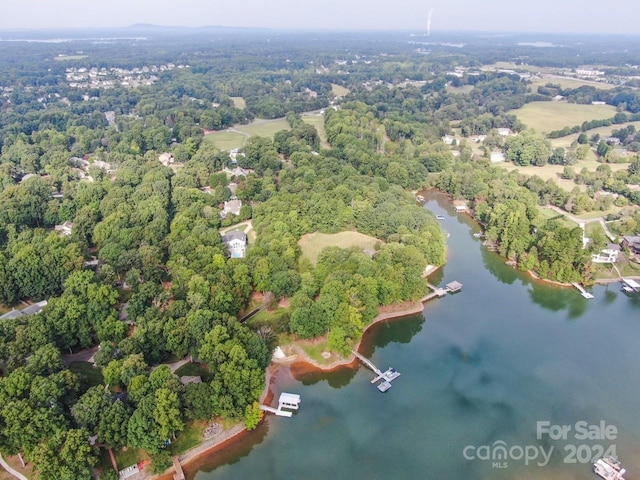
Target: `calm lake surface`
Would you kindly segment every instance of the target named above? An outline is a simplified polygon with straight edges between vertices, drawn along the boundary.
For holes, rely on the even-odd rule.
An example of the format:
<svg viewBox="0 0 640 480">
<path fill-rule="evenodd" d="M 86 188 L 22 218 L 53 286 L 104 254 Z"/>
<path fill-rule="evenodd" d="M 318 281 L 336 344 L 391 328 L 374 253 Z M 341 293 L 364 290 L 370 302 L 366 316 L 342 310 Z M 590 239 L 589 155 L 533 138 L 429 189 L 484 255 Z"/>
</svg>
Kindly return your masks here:
<svg viewBox="0 0 640 480">
<path fill-rule="evenodd" d="M 481 247 L 480 241 L 471 235 L 479 229 L 466 215 L 456 214 L 444 195 L 431 194 L 425 207 L 445 216 L 441 226 L 450 234 L 448 264 L 431 278 L 432 283 L 442 285 L 456 279 L 465 285 L 460 293 L 426 303 L 423 315 L 382 323 L 367 332 L 361 351 L 383 370 L 392 365 L 403 374 L 384 395 L 369 383 L 374 374 L 365 368 L 345 369 L 333 373 L 294 375 L 288 368 L 280 369 L 275 381 L 276 397 L 282 390 L 302 395 L 301 410 L 292 418 L 270 417 L 268 423 L 233 445 L 215 454 L 187 474 L 196 480 L 229 479 L 446 479 L 461 480 L 488 479 L 595 479 L 589 457 L 613 446 L 628 472 L 627 479 L 640 478 L 640 376 L 637 359 L 640 342 L 640 295 L 626 296 L 618 284 L 594 287 L 595 300 L 584 300 L 575 289 L 560 288 L 536 282 L 505 264 L 503 259 Z M 582 440 L 575 424 L 590 426 L 605 424 L 618 431 L 604 439 Z M 537 435 L 537 421 L 571 428 L 561 439 L 551 439 L 548 434 Z M 506 460 L 483 460 L 476 457 L 498 452 L 497 445 L 508 447 Z M 538 458 L 526 462 L 517 447 L 537 452 Z M 544 467 L 541 449 L 552 452 L 549 463 Z"/>
</svg>

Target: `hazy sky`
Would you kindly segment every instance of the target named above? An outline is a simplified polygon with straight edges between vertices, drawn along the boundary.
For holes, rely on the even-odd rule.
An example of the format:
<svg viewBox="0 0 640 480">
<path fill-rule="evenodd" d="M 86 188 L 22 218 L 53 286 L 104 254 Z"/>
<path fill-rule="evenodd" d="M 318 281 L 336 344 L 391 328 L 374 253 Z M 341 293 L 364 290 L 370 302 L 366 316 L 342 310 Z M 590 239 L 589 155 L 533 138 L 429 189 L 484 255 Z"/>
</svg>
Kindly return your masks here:
<svg viewBox="0 0 640 480">
<path fill-rule="evenodd" d="M 538 0 L 534 1 L 514 0 L 2 0 L 0 8 L 0 29 L 66 27 L 122 27 L 137 23 L 146 23 L 175 26 L 198 26 L 213 25 L 282 28 L 349 29 L 387 29 L 426 30 L 428 11 L 433 8 L 432 31 L 445 30 L 562 32 L 639 33 L 640 3 L 636 0 L 610 0 L 604 3 L 593 0 Z"/>
</svg>

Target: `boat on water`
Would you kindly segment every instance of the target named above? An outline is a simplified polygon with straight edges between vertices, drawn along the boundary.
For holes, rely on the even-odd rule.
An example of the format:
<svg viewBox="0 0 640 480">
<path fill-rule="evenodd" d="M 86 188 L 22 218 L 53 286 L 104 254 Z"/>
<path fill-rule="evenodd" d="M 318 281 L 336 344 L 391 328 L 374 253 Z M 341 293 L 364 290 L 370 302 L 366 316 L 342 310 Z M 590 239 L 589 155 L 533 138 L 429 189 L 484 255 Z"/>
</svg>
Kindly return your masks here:
<svg viewBox="0 0 640 480">
<path fill-rule="evenodd" d="M 609 456 L 602 459 L 598 459 L 593 465 L 593 470 L 596 475 L 605 480 L 624 480 L 623 475 L 626 471 L 617 459 Z"/>
<path fill-rule="evenodd" d="M 473 234 L 473 237 L 478 238 L 482 238 L 484 236 L 483 233 L 479 232 Z"/>
<path fill-rule="evenodd" d="M 436 215 L 436 218 L 439 220 L 444 220 L 445 218 L 445 216 L 443 215 Z"/>
</svg>

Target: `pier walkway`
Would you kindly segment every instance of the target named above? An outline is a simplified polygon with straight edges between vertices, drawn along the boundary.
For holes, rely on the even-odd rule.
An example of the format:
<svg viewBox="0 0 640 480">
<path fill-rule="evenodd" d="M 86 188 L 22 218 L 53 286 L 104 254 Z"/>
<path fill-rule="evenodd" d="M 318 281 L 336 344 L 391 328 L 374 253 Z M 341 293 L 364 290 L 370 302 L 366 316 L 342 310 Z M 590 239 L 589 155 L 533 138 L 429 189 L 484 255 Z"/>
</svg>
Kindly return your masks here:
<svg viewBox="0 0 640 480">
<path fill-rule="evenodd" d="M 391 382 L 400 376 L 401 374 L 393 368 L 389 368 L 387 371 L 383 372 L 379 369 L 368 359 L 359 353 L 355 351 L 351 352 L 364 364 L 376 374 L 376 377 L 370 383 L 375 384 L 381 380 L 382 381 L 377 387 L 380 392 L 385 392 L 392 387 Z"/>
<path fill-rule="evenodd" d="M 587 292 L 579 283 L 575 282 L 571 282 L 572 285 L 579 290 L 582 296 L 587 299 L 593 299 L 594 297 L 591 293 Z"/>
</svg>

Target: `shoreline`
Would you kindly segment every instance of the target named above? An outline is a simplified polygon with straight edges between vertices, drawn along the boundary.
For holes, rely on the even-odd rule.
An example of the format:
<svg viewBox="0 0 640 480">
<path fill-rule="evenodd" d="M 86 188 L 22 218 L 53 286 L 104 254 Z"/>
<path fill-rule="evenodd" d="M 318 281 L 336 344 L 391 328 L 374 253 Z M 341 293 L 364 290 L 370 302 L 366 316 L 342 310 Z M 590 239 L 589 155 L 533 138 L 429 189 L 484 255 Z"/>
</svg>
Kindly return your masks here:
<svg viewBox="0 0 640 480">
<path fill-rule="evenodd" d="M 353 353 L 346 359 L 337 360 L 324 366 L 308 356 L 300 346 L 293 344 L 297 355 L 287 357 L 283 359 L 272 359 L 271 364 L 266 368 L 265 388 L 259 400 L 259 404 L 270 403 L 275 395 L 271 388 L 274 379 L 280 368 L 300 364 L 311 368 L 315 371 L 327 373 L 338 369 L 357 365 L 357 359 Z M 223 432 L 216 438 L 205 441 L 196 447 L 178 456 L 180 463 L 184 468 L 223 448 L 250 433 L 241 421 L 231 428 Z M 379 307 L 379 313 L 363 331 L 362 336 L 373 326 L 387 320 L 401 319 L 405 317 L 415 315 L 423 311 L 425 305 L 420 301 L 410 301 L 386 307 Z M 143 479 L 150 480 L 173 480 L 174 467 L 170 468 L 161 474 L 153 474 L 137 477 L 133 480 Z M 430 266 L 425 270 L 423 277 L 427 277 L 442 267 Z M 358 351 L 362 343 L 362 339 L 352 349 Z M 386 309 L 400 308 L 400 310 L 392 311 L 383 311 Z M 262 420 L 268 422 L 267 413 Z"/>
</svg>

